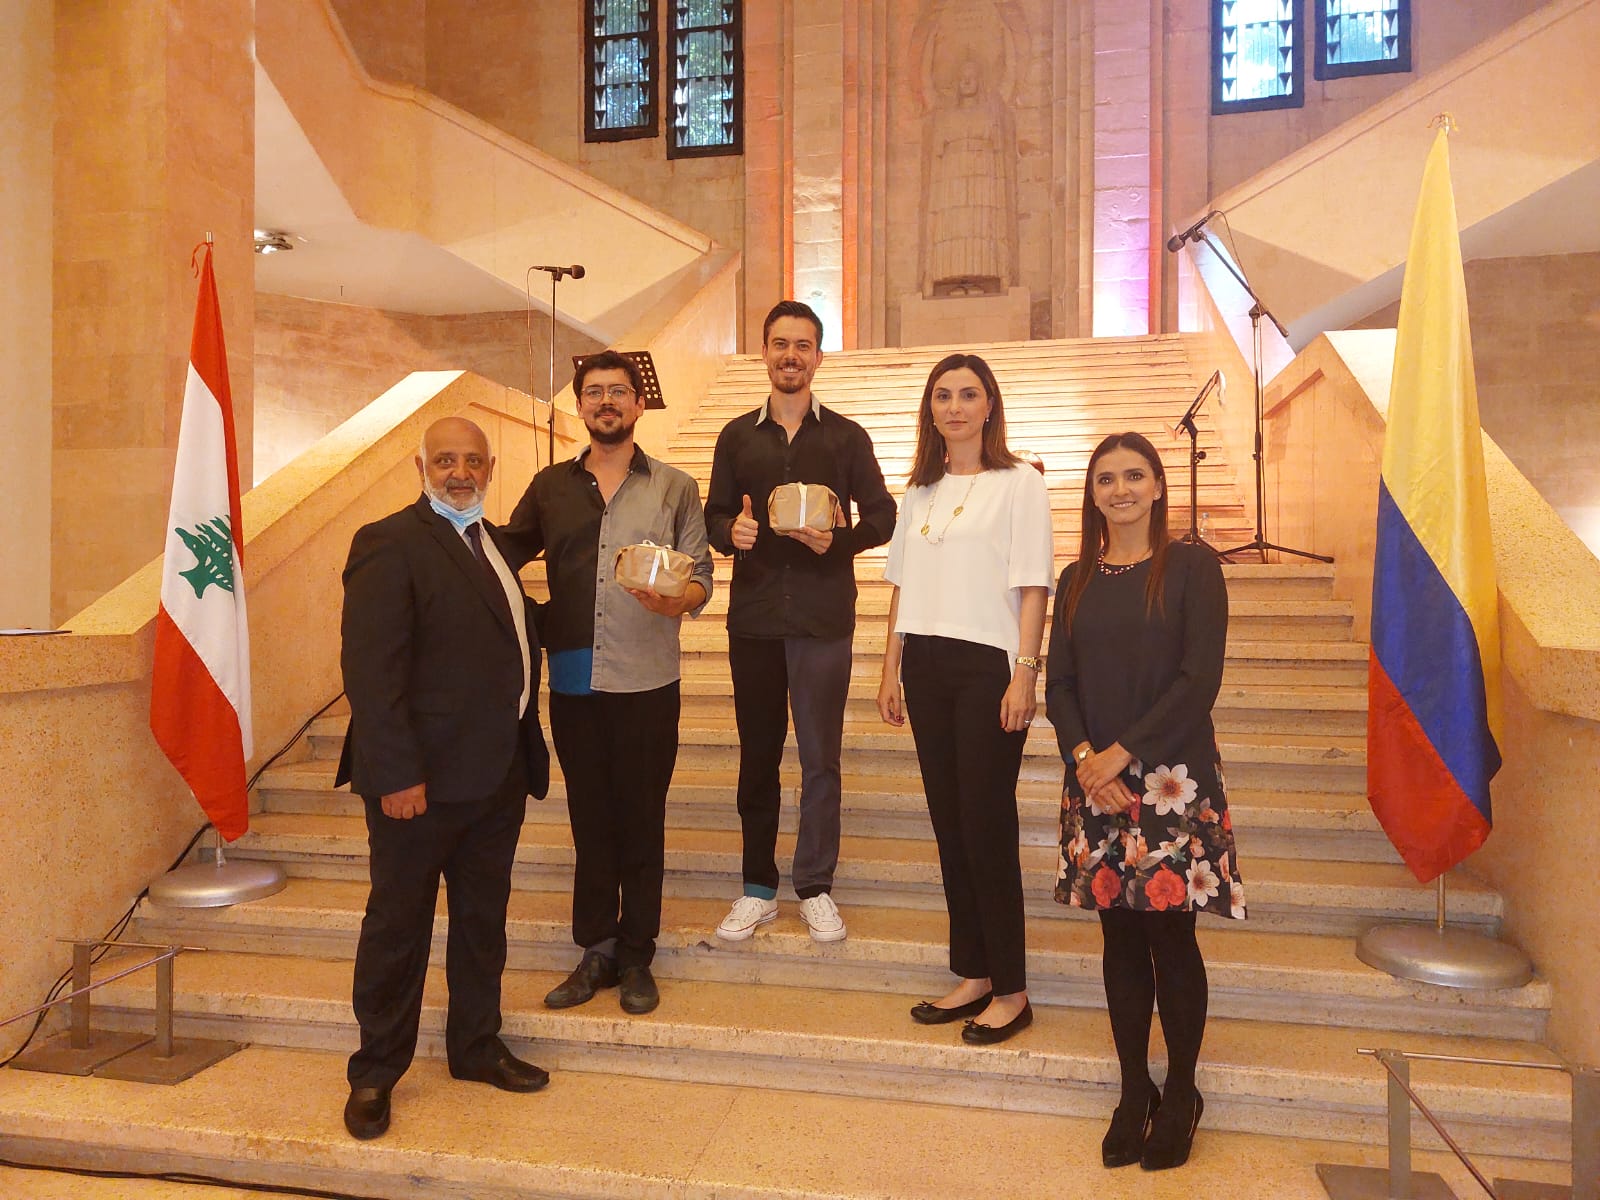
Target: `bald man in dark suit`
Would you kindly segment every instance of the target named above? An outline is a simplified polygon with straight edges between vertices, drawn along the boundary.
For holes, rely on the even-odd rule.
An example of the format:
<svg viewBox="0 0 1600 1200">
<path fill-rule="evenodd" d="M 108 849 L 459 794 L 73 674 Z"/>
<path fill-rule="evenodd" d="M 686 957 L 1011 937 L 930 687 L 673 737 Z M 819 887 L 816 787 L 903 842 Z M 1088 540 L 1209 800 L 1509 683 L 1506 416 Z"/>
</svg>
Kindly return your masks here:
<svg viewBox="0 0 1600 1200">
<path fill-rule="evenodd" d="M 518 1092 L 536 1091 L 549 1081 L 545 1070 L 514 1058 L 499 1037 L 510 876 L 527 797 L 548 792 L 549 759 L 538 721 L 539 645 L 530 607 L 497 542 L 498 531 L 481 519 L 482 501 L 495 464 L 484 431 L 464 418 L 447 418 L 430 425 L 416 461 L 424 490 L 417 502 L 356 532 L 345 571 L 341 666 L 352 715 L 337 776 L 363 798 L 369 837 L 371 886 L 354 967 L 353 1002 L 362 1042 L 347 1066 L 351 1093 L 343 1114 L 348 1132 L 361 1140 L 381 1136 L 390 1124 L 390 1093 L 414 1056 L 440 877 L 446 881 L 448 913 L 446 1051 L 451 1075 Z"/>
</svg>

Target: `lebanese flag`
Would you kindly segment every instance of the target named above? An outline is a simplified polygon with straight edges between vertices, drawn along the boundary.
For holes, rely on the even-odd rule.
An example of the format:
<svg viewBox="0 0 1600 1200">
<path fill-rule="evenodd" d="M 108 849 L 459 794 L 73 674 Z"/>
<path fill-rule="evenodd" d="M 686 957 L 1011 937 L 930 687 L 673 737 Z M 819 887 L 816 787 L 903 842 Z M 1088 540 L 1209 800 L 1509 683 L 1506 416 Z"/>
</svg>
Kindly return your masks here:
<svg viewBox="0 0 1600 1200">
<path fill-rule="evenodd" d="M 245 765 L 252 752 L 248 624 L 243 579 L 239 481 L 234 419 L 210 244 L 197 248 L 200 282 L 184 397 L 164 555 L 160 606 L 156 622 L 151 718 L 154 736 L 222 837 L 231 843 L 249 828 Z"/>
</svg>

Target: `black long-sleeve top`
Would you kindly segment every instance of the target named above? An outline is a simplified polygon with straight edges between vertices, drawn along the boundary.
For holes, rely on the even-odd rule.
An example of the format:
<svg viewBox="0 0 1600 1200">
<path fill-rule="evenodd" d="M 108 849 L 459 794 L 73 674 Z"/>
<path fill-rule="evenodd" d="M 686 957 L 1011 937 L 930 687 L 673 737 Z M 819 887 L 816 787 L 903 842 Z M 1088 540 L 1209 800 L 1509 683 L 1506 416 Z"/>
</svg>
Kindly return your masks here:
<svg viewBox="0 0 1600 1200">
<path fill-rule="evenodd" d="M 1216 556 L 1205 548 L 1175 541 L 1168 547 L 1160 608 L 1147 614 L 1145 597 L 1150 562 L 1113 577 L 1095 573 L 1083 594 L 1070 630 L 1063 611 L 1053 620 L 1047 662 L 1046 706 L 1070 778 L 1073 747 L 1087 740 L 1097 753 L 1116 742 L 1146 765 L 1177 761 L 1208 764 L 1214 757 L 1215 745 L 1211 711 L 1222 682 L 1228 615 L 1226 584 Z M 1058 605 L 1064 601 L 1075 564 L 1063 572 L 1056 592 Z"/>
<path fill-rule="evenodd" d="M 737 637 L 849 637 L 854 631 L 856 588 L 852 559 L 862 551 L 886 543 L 893 533 L 897 508 L 886 487 L 868 433 L 858 424 L 814 402 L 792 440 L 764 406 L 729 422 L 718 437 L 704 511 L 710 544 L 722 554 L 734 553 L 730 529 L 748 495 L 759 530 L 753 550 L 736 554 L 727 627 Z M 835 529 L 830 549 L 820 556 L 795 539 L 772 533 L 767 518 L 766 501 L 774 487 L 790 482 L 827 485 L 839 499 L 846 524 Z"/>
</svg>

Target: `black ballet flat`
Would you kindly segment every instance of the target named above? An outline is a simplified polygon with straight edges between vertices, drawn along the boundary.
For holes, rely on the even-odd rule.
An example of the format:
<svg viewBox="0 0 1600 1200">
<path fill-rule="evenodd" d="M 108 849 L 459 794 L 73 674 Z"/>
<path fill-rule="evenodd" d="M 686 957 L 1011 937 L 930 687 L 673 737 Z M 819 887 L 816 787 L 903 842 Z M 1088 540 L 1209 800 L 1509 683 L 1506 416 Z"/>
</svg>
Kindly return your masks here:
<svg viewBox="0 0 1600 1200">
<path fill-rule="evenodd" d="M 965 1043 L 977 1045 L 990 1045 L 1002 1043 L 1031 1025 L 1033 1018 L 1031 1003 L 1025 1002 L 1023 1008 L 1011 1021 L 1001 1026 L 993 1026 L 980 1023 L 975 1020 L 968 1020 L 963 1028 L 962 1038 Z"/>
<path fill-rule="evenodd" d="M 1102 1161 L 1106 1168 L 1119 1168 L 1141 1162 L 1153 1122 L 1161 1101 L 1160 1091 L 1151 1082 L 1147 1098 L 1122 1100 L 1113 1113 L 1109 1127 L 1102 1143 Z"/>
<path fill-rule="evenodd" d="M 986 993 L 975 1000 L 950 1008 L 941 1008 L 930 1002 L 919 1002 L 910 1010 L 913 1020 L 922 1025 L 940 1025 L 975 1016 L 981 1013 L 989 1005 L 993 993 Z"/>
<path fill-rule="evenodd" d="M 1157 1114 L 1145 1143 L 1140 1162 L 1142 1169 L 1150 1171 L 1172 1169 L 1183 1165 L 1188 1159 L 1194 1136 L 1204 1109 L 1203 1097 L 1196 1090 L 1192 1111 L 1169 1097 Z"/>
</svg>

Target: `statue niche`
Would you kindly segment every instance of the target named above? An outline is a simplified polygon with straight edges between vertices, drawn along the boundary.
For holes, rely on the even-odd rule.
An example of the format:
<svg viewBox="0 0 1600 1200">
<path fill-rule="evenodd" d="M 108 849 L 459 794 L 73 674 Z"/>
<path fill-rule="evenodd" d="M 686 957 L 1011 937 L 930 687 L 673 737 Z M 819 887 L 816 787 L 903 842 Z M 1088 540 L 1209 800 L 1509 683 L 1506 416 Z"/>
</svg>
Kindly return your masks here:
<svg viewBox="0 0 1600 1200">
<path fill-rule="evenodd" d="M 924 113 L 919 281 L 923 297 L 999 295 L 1018 282 L 1016 187 L 1017 147 L 1011 109 L 1015 101 L 1017 46 L 1013 32 L 996 4 L 945 5 L 924 21 L 921 78 Z"/>
</svg>

